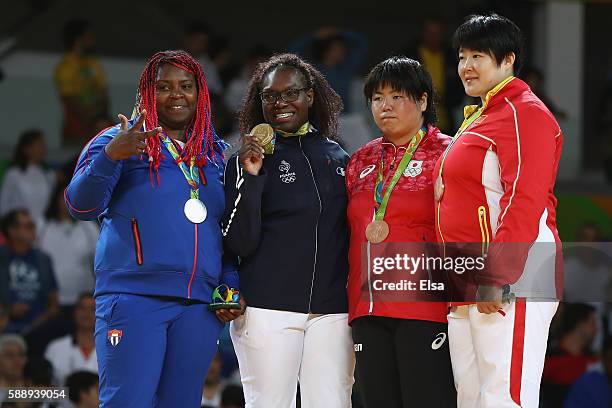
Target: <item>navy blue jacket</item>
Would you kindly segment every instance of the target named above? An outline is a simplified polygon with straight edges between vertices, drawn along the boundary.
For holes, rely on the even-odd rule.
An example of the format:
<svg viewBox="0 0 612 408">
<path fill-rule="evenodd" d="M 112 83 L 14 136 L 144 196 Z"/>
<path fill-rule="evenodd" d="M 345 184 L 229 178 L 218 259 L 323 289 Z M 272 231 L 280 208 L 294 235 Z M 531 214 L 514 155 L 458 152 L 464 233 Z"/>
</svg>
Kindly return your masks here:
<svg viewBox="0 0 612 408">
<path fill-rule="evenodd" d="M 228 247 L 240 257 L 239 271 L 242 291 L 248 305 L 261 308 L 308 313 L 347 313 L 348 231 L 346 214 L 347 198 L 344 175 L 349 156 L 338 144 L 314 131 L 303 136 L 277 137 L 274 154 L 266 155 L 259 176 L 252 176 L 242 169 L 236 155 L 228 161 L 225 174 L 226 208 L 222 223 L 224 237 Z"/>
<path fill-rule="evenodd" d="M 82 220 L 100 219 L 101 227 L 94 264 L 96 279 L 95 296 L 110 293 L 125 293 L 186 298 L 210 303 L 212 290 L 222 282 L 237 288 L 238 278 L 232 258 L 223 255 L 220 221 L 225 205 L 223 186 L 223 162 L 219 156 L 202 168 L 207 184 L 199 187 L 199 195 L 209 212 L 203 224 L 196 225 L 188 221 L 183 211 L 190 189 L 184 176 L 162 142 L 162 158 L 159 169 L 160 183 L 157 184 L 155 173 L 151 174 L 147 157 L 133 156 L 126 160 L 112 161 L 103 149 L 118 132 L 119 126 L 108 129 L 89 142 L 80 155 L 76 169 L 64 196 L 72 216 Z"/>
</svg>

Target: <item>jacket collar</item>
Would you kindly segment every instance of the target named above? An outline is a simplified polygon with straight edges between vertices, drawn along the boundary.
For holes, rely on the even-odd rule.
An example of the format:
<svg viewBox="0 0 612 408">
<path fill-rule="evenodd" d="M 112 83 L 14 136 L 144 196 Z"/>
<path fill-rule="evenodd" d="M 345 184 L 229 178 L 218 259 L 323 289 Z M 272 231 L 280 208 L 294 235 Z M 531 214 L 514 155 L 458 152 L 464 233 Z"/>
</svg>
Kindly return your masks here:
<svg viewBox="0 0 612 408">
<path fill-rule="evenodd" d="M 487 93 L 483 106 L 477 105 L 468 105 L 464 107 L 464 116 L 467 120 L 476 110 L 482 108 L 483 111 L 502 102 L 507 97 L 511 97 L 528 89 L 529 89 L 528 85 L 520 79 L 513 76 L 509 76 L 497 85 Z"/>
</svg>

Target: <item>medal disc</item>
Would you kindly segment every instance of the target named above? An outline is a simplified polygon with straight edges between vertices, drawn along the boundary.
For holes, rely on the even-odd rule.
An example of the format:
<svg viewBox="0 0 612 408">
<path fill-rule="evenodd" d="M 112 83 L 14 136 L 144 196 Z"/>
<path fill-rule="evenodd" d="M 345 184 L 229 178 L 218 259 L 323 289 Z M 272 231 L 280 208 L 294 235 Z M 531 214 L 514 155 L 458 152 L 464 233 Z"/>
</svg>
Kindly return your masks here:
<svg viewBox="0 0 612 408">
<path fill-rule="evenodd" d="M 444 191 L 444 186 L 443 181 L 441 176 L 438 176 L 435 183 L 434 188 L 434 197 L 436 202 L 439 202 L 442 198 Z"/>
<path fill-rule="evenodd" d="M 255 126 L 251 131 L 251 135 L 257 143 L 257 144 L 263 148 L 269 144 L 272 140 L 274 136 L 274 130 L 270 125 L 266 123 L 262 123 Z"/>
<path fill-rule="evenodd" d="M 203 202 L 195 198 L 191 198 L 187 200 L 184 206 L 184 212 L 187 219 L 191 222 L 195 224 L 201 223 L 206 219 L 207 215 L 207 210 Z"/>
<path fill-rule="evenodd" d="M 386 221 L 382 220 L 373 220 L 366 228 L 365 234 L 368 241 L 372 243 L 377 244 L 383 242 L 387 237 L 389 233 L 389 226 Z"/>
</svg>

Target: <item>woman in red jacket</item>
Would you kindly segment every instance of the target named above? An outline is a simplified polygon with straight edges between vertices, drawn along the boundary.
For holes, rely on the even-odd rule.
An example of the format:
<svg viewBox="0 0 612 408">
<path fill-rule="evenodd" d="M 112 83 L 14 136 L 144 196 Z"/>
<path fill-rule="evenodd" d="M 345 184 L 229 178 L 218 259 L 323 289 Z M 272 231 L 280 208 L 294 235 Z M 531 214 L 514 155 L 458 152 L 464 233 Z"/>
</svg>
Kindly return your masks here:
<svg viewBox="0 0 612 408">
<path fill-rule="evenodd" d="M 520 29 L 507 18 L 493 14 L 469 16 L 454 34 L 454 45 L 458 55 L 458 73 L 467 95 L 480 98 L 480 106 L 465 107 L 466 119 L 449 147 L 435 167 L 436 229 L 439 242 L 452 251 L 455 243 L 473 253 L 476 248 L 486 260 L 484 271 L 461 281 L 462 291 L 460 299 L 472 304 L 453 304 L 449 316 L 449 342 L 460 407 L 503 408 L 539 406 L 539 390 L 550 323 L 557 307 L 556 281 L 561 259 L 556 253 L 560 242 L 556 226 L 554 186 L 560 157 L 563 136 L 553 115 L 524 82 L 515 77 L 521 66 L 523 41 Z"/>
<path fill-rule="evenodd" d="M 420 267 L 413 271 L 383 270 L 382 253 L 390 263 L 399 255 L 421 256 L 427 242 L 435 242 L 432 171 L 436 161 L 450 141 L 449 137 L 440 133 L 435 124 L 434 92 L 430 75 L 419 62 L 403 57 L 392 57 L 376 65 L 368 75 L 364 90 L 375 121 L 383 135 L 359 149 L 350 160 L 346 174 L 347 192 L 349 197 L 348 214 L 351 235 L 349 254 L 349 316 L 356 353 L 356 365 L 360 391 L 367 407 L 397 407 L 420 406 L 445 407 L 454 406 L 455 398 L 447 338 L 446 303 L 429 301 L 427 286 L 432 272 Z M 425 282 L 425 289 L 420 288 L 421 281 Z M 409 289 L 415 284 L 416 290 Z M 401 246 L 395 243 L 408 243 Z"/>
</svg>

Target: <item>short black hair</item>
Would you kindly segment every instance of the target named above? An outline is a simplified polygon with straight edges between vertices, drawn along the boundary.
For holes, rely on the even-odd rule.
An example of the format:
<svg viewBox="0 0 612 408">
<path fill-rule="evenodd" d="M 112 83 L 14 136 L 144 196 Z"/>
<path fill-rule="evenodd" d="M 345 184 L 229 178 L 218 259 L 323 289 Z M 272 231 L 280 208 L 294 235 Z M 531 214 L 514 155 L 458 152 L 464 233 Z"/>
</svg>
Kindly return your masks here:
<svg viewBox="0 0 612 408">
<path fill-rule="evenodd" d="M 86 392 L 99 383 L 99 379 L 98 375 L 92 372 L 84 371 L 77 371 L 68 376 L 66 380 L 66 386 L 69 390 L 69 398 L 73 403 L 78 404 L 80 401 L 82 392 Z"/>
<path fill-rule="evenodd" d="M 21 133 L 18 140 L 13 153 L 13 163 L 22 170 L 25 171 L 28 165 L 28 157 L 26 151 L 29 146 L 34 143 L 44 138 L 44 134 L 42 130 L 38 129 L 27 129 Z"/>
<path fill-rule="evenodd" d="M 24 208 L 18 208 L 9 211 L 8 213 L 4 215 L 0 221 L 0 229 L 4 236 L 8 239 L 9 231 L 13 228 L 17 227 L 19 224 L 19 215 L 25 215 L 29 216 L 30 215 L 28 210 Z"/>
<path fill-rule="evenodd" d="M 63 42 L 66 48 L 71 49 L 79 38 L 89 31 L 91 30 L 92 25 L 89 20 L 81 19 L 75 19 L 67 22 L 64 26 L 62 32 L 62 36 Z"/>
<path fill-rule="evenodd" d="M 487 53 L 493 56 L 496 62 L 499 66 L 505 57 L 511 53 L 515 53 L 514 72 L 515 76 L 519 74 L 523 63 L 523 37 L 520 28 L 513 22 L 507 18 L 494 13 L 483 15 L 470 15 L 465 20 L 456 30 L 453 37 L 453 47 L 458 54 L 460 48 L 466 48 Z"/>
<path fill-rule="evenodd" d="M 396 91 L 404 92 L 411 97 L 414 101 L 418 101 L 422 97 L 423 93 L 427 93 L 427 106 L 425 111 L 423 112 L 424 124 L 436 125 L 437 117 L 435 106 L 436 95 L 434 90 L 431 76 L 424 66 L 424 65 L 417 61 L 403 56 L 393 56 L 377 64 L 367 75 L 364 87 L 364 95 L 368 103 L 370 103 L 375 92 L 385 86 L 389 86 Z"/>
</svg>

